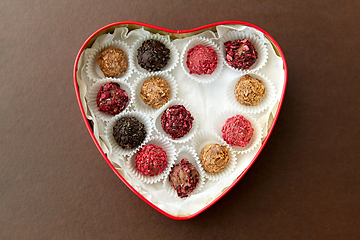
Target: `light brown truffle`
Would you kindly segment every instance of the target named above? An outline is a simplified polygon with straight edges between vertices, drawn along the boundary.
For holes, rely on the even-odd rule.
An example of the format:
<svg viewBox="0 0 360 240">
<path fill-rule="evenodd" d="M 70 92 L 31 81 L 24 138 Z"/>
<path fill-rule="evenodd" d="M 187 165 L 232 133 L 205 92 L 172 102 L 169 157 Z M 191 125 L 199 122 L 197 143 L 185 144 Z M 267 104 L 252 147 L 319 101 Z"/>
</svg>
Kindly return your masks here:
<svg viewBox="0 0 360 240">
<path fill-rule="evenodd" d="M 165 80 L 159 77 L 152 77 L 150 78 L 144 82 L 141 88 L 140 95 L 144 103 L 153 108 L 159 108 L 169 101 L 170 95 L 170 87 L 169 83 Z"/>
<path fill-rule="evenodd" d="M 253 77 L 249 75 L 244 75 L 246 76 L 242 76 L 235 86 L 234 90 L 234 94 L 237 101 L 241 104 L 247 106 L 254 106 L 258 105 L 265 94 L 266 93 L 264 85 L 263 85 L 261 80 L 254 78 Z"/>
<path fill-rule="evenodd" d="M 97 62 L 100 67 L 101 71 L 104 73 L 105 77 L 113 77 L 118 76 L 124 73 L 125 73 L 126 70 L 128 66 L 127 56 L 123 50 L 113 47 L 109 47 L 104 50 L 97 58 Z"/>
<path fill-rule="evenodd" d="M 226 147 L 219 144 L 213 143 L 212 143 L 205 145 L 202 149 L 200 155 L 201 163 L 205 171 L 210 173 L 212 174 L 223 171 L 230 159 L 228 150 Z"/>
</svg>

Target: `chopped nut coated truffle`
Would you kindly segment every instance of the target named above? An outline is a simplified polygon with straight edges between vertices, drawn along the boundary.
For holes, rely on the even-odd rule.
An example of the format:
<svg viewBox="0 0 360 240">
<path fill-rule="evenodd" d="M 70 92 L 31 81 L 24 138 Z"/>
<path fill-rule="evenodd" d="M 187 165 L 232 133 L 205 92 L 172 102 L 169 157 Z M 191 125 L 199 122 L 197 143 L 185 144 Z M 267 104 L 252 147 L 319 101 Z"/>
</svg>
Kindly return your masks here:
<svg viewBox="0 0 360 240">
<path fill-rule="evenodd" d="M 159 108 L 169 101 L 170 95 L 170 87 L 169 83 L 165 80 L 159 77 L 152 77 L 150 78 L 144 82 L 141 88 L 140 95 L 144 103 L 153 108 Z"/>
<path fill-rule="evenodd" d="M 249 75 L 244 75 L 246 76 L 242 76 L 235 86 L 234 90 L 234 94 L 237 101 L 241 104 L 247 106 L 255 106 L 259 104 L 261 100 L 264 96 L 266 92 L 261 80 L 254 78 Z"/>
<path fill-rule="evenodd" d="M 128 66 L 128 62 L 127 57 L 124 51 L 120 49 L 114 47 L 110 47 L 106 49 L 97 57 L 97 62 L 100 67 L 101 71 L 104 73 L 105 77 L 113 77 L 118 76 L 124 73 L 125 73 L 126 70 Z"/>
<path fill-rule="evenodd" d="M 212 174 L 223 171 L 224 169 L 227 165 L 230 159 L 228 149 L 224 146 L 215 143 L 211 143 L 204 146 L 201 151 L 200 155 L 201 163 L 205 171 L 210 173 Z"/>
</svg>

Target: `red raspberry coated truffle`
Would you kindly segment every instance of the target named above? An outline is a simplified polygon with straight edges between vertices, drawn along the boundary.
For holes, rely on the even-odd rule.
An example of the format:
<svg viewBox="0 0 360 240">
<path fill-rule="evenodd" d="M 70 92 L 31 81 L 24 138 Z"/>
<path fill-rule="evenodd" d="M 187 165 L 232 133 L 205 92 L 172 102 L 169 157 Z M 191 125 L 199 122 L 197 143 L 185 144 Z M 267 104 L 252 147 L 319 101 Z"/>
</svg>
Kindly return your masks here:
<svg viewBox="0 0 360 240">
<path fill-rule="evenodd" d="M 249 39 L 238 39 L 234 41 L 228 41 L 224 43 L 226 52 L 226 60 L 229 65 L 237 69 L 243 69 L 241 70 L 249 69 L 255 62 L 258 57 L 258 54 L 254 46 Z"/>
<path fill-rule="evenodd" d="M 186 108 L 182 105 L 174 105 L 169 107 L 169 108 L 165 110 L 161 117 L 161 124 L 163 129 L 172 139 L 181 138 L 191 130 L 194 118 L 192 117 L 190 112 L 186 110 Z"/>
<path fill-rule="evenodd" d="M 176 190 L 179 197 L 181 198 L 188 197 L 188 196 L 197 186 L 198 185 L 200 176 L 196 168 L 189 162 L 188 163 L 188 159 L 185 158 L 180 161 L 180 163 L 173 166 L 169 175 L 169 180 L 171 184 L 172 187 Z"/>
<path fill-rule="evenodd" d="M 138 171 L 142 174 L 145 175 L 154 176 L 160 174 L 166 168 L 167 162 L 167 155 L 165 150 L 164 150 L 159 146 L 157 146 L 153 144 L 143 146 L 136 155 L 135 160 L 135 166 Z"/>
<path fill-rule="evenodd" d="M 97 98 L 96 100 L 98 108 L 99 111 L 112 115 L 116 115 L 124 110 L 129 100 L 129 98 L 126 92 L 122 89 L 121 89 L 119 83 L 110 82 L 103 85 L 98 92 Z"/>
<path fill-rule="evenodd" d="M 217 55 L 215 51 L 212 47 L 208 46 L 204 46 L 200 44 L 199 44 L 187 51 L 187 59 L 186 64 L 190 71 L 190 74 L 197 74 L 199 75 L 204 74 L 208 74 L 208 75 L 213 73 L 217 66 Z"/>
<path fill-rule="evenodd" d="M 228 118 L 221 130 L 223 139 L 229 144 L 234 146 L 245 147 L 250 141 L 253 135 L 254 131 L 251 122 L 241 115 L 238 115 Z"/>
</svg>

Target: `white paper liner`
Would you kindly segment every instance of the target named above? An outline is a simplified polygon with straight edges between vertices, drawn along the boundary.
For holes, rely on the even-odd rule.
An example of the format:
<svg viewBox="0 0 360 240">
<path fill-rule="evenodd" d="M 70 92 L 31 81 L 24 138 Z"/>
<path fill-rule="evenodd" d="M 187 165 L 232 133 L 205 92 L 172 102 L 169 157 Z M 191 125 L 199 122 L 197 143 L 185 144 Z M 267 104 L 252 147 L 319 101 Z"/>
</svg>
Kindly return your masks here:
<svg viewBox="0 0 360 240">
<path fill-rule="evenodd" d="M 195 136 L 192 142 L 193 147 L 198 155 L 199 156 L 198 160 L 198 164 L 202 166 L 200 156 L 201 151 L 204 146 L 211 143 L 216 143 L 227 147 L 229 154 L 229 161 L 225 168 L 220 172 L 214 173 L 213 174 L 209 173 L 204 170 L 205 177 L 211 181 L 218 181 L 224 178 L 230 174 L 232 173 L 236 166 L 237 161 L 236 156 L 234 152 L 226 142 L 215 133 L 208 130 L 200 130 Z"/>
<path fill-rule="evenodd" d="M 135 82 L 133 86 L 133 103 L 135 107 L 136 110 L 140 111 L 149 116 L 153 117 L 153 115 L 160 109 L 158 108 L 153 108 L 146 104 L 145 104 L 140 95 L 141 88 L 143 84 L 143 82 L 147 80 L 152 77 L 159 77 L 165 80 L 169 83 L 170 87 L 170 96 L 169 101 L 176 98 L 178 90 L 177 84 L 174 78 L 171 74 L 164 72 L 153 72 L 155 73 L 145 74 L 140 76 Z"/>
<path fill-rule="evenodd" d="M 223 55 L 218 46 L 214 42 L 209 39 L 201 37 L 197 37 L 189 41 L 182 52 L 181 57 L 181 66 L 186 75 L 190 78 L 200 83 L 209 83 L 214 81 L 220 74 L 222 70 L 224 60 Z M 186 64 L 187 58 L 187 54 L 190 49 L 198 45 L 199 44 L 200 44 L 204 46 L 208 46 L 214 49 L 217 55 L 218 60 L 216 68 L 212 74 L 200 74 L 202 75 L 194 74 L 190 74 L 190 71 Z"/>
<path fill-rule="evenodd" d="M 247 73 L 256 71 L 260 69 L 265 66 L 266 63 L 268 58 L 268 50 L 264 42 L 257 36 L 253 34 L 247 32 L 239 31 L 228 31 L 224 36 L 220 38 L 220 48 L 223 54 L 225 60 L 224 61 L 225 65 L 234 70 L 241 73 Z M 254 64 L 248 69 L 237 69 L 229 65 L 226 60 L 226 53 L 224 43 L 228 41 L 233 41 L 238 39 L 248 39 L 251 41 L 255 48 L 258 54 L 258 58 Z"/>
<path fill-rule="evenodd" d="M 123 80 L 127 79 L 131 76 L 133 69 L 132 53 L 130 47 L 124 42 L 116 40 L 112 41 L 106 42 L 100 45 L 89 58 L 87 62 L 86 72 L 87 72 L 88 77 L 94 81 L 105 78 L 105 76 L 101 70 L 96 60 L 97 60 L 97 56 L 103 52 L 106 48 L 113 47 L 118 48 L 124 51 L 127 57 L 128 63 L 127 69 L 126 69 L 125 73 L 122 74 L 113 78 L 115 78 Z"/>
<path fill-rule="evenodd" d="M 214 130 L 217 135 L 223 140 L 221 130 L 227 119 L 229 118 L 237 115 L 241 115 L 251 122 L 253 129 L 254 127 L 254 132 L 252 137 L 248 145 L 244 147 L 235 146 L 229 145 L 236 153 L 245 154 L 252 151 L 253 150 L 261 143 L 262 133 L 262 129 L 260 125 L 254 118 L 247 114 L 241 113 L 240 111 L 232 109 L 228 109 L 221 113 L 214 121 Z"/>
<path fill-rule="evenodd" d="M 123 112 L 117 115 L 110 120 L 107 124 L 105 128 L 105 136 L 110 144 L 111 148 L 110 151 L 113 151 L 117 153 L 117 154 L 130 156 L 133 152 L 135 152 L 139 149 L 150 139 L 152 130 L 152 126 L 150 118 L 143 114 L 139 112 L 135 111 L 126 111 L 128 112 Z M 133 149 L 124 149 L 120 146 L 118 144 L 113 136 L 113 128 L 116 123 L 119 119 L 125 117 L 134 117 L 145 125 L 146 135 L 146 136 L 143 142 L 137 147 Z"/>
<path fill-rule="evenodd" d="M 155 136 L 153 136 L 147 141 L 146 142 L 142 147 L 146 145 L 153 144 L 162 148 L 166 151 L 167 157 L 167 165 L 165 169 L 164 169 L 162 173 L 155 176 L 150 176 L 141 174 L 136 168 L 135 165 L 135 160 L 137 152 L 142 148 L 137 149 L 137 151 L 132 153 L 132 155 L 128 158 L 126 163 L 127 163 L 132 174 L 138 179 L 143 182 L 148 184 L 152 184 L 158 182 L 168 176 L 175 159 L 176 150 L 174 144 L 173 144 L 167 140 L 161 137 Z"/>
<path fill-rule="evenodd" d="M 183 143 L 187 142 L 192 139 L 197 130 L 198 126 L 198 119 L 196 113 L 194 112 L 189 104 L 183 100 L 178 98 L 170 101 L 157 111 L 154 116 L 153 124 L 155 131 L 165 138 L 175 143 Z M 173 139 L 163 130 L 161 123 L 161 117 L 165 110 L 171 106 L 173 106 L 174 105 L 183 105 L 186 109 L 186 110 L 190 112 L 191 115 L 194 119 L 192 123 L 192 127 L 189 132 L 182 137 L 181 138 Z"/>
<path fill-rule="evenodd" d="M 200 192 L 203 187 L 205 183 L 205 172 L 202 167 L 201 164 L 199 166 L 199 160 L 197 155 L 195 151 L 192 147 L 186 146 L 182 146 L 177 152 L 175 157 L 175 161 L 171 167 L 170 168 L 170 172 L 172 167 L 179 163 L 182 159 L 187 158 L 189 162 L 190 163 L 196 168 L 200 176 L 198 184 L 196 188 L 189 194 L 188 193 L 188 197 L 182 198 L 180 199 L 186 199 Z M 174 197 L 175 197 L 179 198 L 175 189 L 172 187 L 170 182 L 168 176 L 164 179 L 163 184 L 163 186 L 168 194 Z"/>
<path fill-rule="evenodd" d="M 123 89 L 127 94 L 129 98 L 129 102 L 128 102 L 126 107 L 125 108 L 121 113 L 129 110 L 130 107 L 133 99 L 132 92 L 133 92 L 131 87 L 129 83 L 119 80 L 115 78 L 103 78 L 105 79 L 98 80 L 89 90 L 87 94 L 88 106 L 89 107 L 91 111 L 93 111 L 95 115 L 104 121 L 108 121 L 117 115 L 112 115 L 102 112 L 98 110 L 97 102 L 96 101 L 98 93 L 101 87 L 105 84 L 109 82 L 114 82 L 119 84 L 121 89 Z"/>
<path fill-rule="evenodd" d="M 151 35 L 144 36 L 137 39 L 132 46 L 131 49 L 132 58 L 131 59 L 134 66 L 136 72 L 140 74 L 144 74 L 149 73 L 149 71 L 141 67 L 138 63 L 137 57 L 138 49 L 143 43 L 145 41 L 150 39 L 157 40 L 164 44 L 166 48 L 170 49 L 170 58 L 167 63 L 166 66 L 159 71 L 155 71 L 158 72 L 168 72 L 174 69 L 177 64 L 179 58 L 179 54 L 174 44 L 165 37 L 159 34 L 149 34 Z"/>
<path fill-rule="evenodd" d="M 234 94 L 234 90 L 237 83 L 243 75 L 235 77 L 228 85 L 226 92 L 227 99 L 231 105 L 233 107 L 241 112 L 247 113 L 254 114 L 262 112 L 266 109 L 275 101 L 276 97 L 276 91 L 274 86 L 272 82 L 264 75 L 260 73 L 256 72 L 254 73 L 249 73 L 247 74 L 262 81 L 263 86 L 264 84 L 265 90 L 265 94 L 258 105 L 254 106 L 248 106 L 240 104 L 236 99 Z"/>
</svg>

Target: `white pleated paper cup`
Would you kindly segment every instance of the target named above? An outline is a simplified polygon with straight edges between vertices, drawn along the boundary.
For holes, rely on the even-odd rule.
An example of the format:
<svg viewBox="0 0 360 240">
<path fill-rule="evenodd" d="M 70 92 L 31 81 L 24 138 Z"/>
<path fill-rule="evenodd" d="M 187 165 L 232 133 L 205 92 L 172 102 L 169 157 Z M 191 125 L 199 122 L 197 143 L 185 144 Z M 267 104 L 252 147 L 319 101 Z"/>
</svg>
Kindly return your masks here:
<svg viewBox="0 0 360 240">
<path fill-rule="evenodd" d="M 110 152 L 113 151 L 120 155 L 125 155 L 129 156 L 134 152 L 135 152 L 139 149 L 150 139 L 152 131 L 152 124 L 150 118 L 145 115 L 142 113 L 135 111 L 126 111 L 128 112 L 123 112 L 117 115 L 110 120 L 107 124 L 105 128 L 105 136 L 107 139 L 111 147 Z M 146 132 L 146 136 L 143 142 L 138 146 L 132 149 L 125 149 L 120 146 L 116 141 L 113 135 L 113 128 L 119 119 L 123 118 L 124 117 L 134 117 L 142 123 L 144 124 Z"/>
<path fill-rule="evenodd" d="M 111 41 L 101 44 L 88 59 L 86 69 L 87 76 L 94 81 L 105 78 L 105 76 L 97 62 L 97 58 L 106 48 L 113 47 L 123 50 L 126 55 L 128 63 L 127 69 L 126 69 L 125 73 L 122 74 L 113 78 L 124 80 L 128 79 L 131 75 L 133 71 L 133 67 L 132 54 L 130 47 L 124 42 L 116 40 L 113 41 Z"/>
<path fill-rule="evenodd" d="M 130 84 L 126 82 L 117 79 L 111 78 L 106 78 L 99 80 L 95 83 L 93 85 L 89 90 L 87 94 L 88 104 L 89 109 L 98 117 L 104 121 L 110 121 L 115 115 L 108 114 L 104 112 L 98 110 L 97 101 L 97 96 L 99 91 L 102 86 L 110 82 L 118 83 L 120 86 L 120 88 L 126 92 L 129 98 L 129 100 L 124 110 L 123 111 L 118 113 L 117 115 L 123 112 L 128 111 L 131 105 L 133 97 L 132 94 L 132 89 Z"/>
<path fill-rule="evenodd" d="M 249 106 L 243 105 L 236 100 L 234 92 L 236 84 L 237 84 L 241 77 L 243 77 L 245 74 L 236 77 L 232 80 L 229 83 L 226 90 L 227 99 L 231 106 L 240 111 L 240 112 L 252 114 L 260 113 L 267 109 L 275 100 L 276 98 L 276 90 L 273 83 L 264 75 L 260 73 L 257 72 L 253 73 L 248 73 L 248 75 L 257 79 L 261 80 L 261 81 L 265 88 L 265 94 L 257 106 Z"/>
<path fill-rule="evenodd" d="M 168 72 L 174 69 L 178 62 L 179 56 L 178 50 L 177 49 L 173 43 L 165 37 L 159 34 L 151 34 L 149 35 L 143 36 L 137 39 L 133 44 L 131 48 L 132 59 L 131 57 L 131 59 L 134 66 L 135 71 L 139 73 L 140 74 L 144 74 L 149 73 L 149 71 L 141 67 L 138 63 L 137 54 L 138 56 L 138 50 L 142 45 L 144 41 L 149 40 L 155 40 L 159 41 L 164 44 L 166 48 L 170 49 L 170 58 L 167 63 L 165 67 L 164 67 L 159 71 L 153 71 L 156 72 Z"/>
<path fill-rule="evenodd" d="M 197 130 L 198 126 L 198 118 L 196 114 L 189 104 L 185 101 L 177 98 L 170 101 L 161 108 L 154 114 L 153 121 L 153 125 L 156 132 L 165 138 L 175 143 L 183 143 L 187 142 L 192 139 Z M 186 110 L 190 112 L 191 115 L 194 119 L 192 123 L 192 127 L 189 132 L 182 137 L 174 139 L 165 132 L 162 127 L 161 122 L 161 117 L 165 111 L 165 110 L 174 105 L 183 105 L 186 109 Z"/>
<path fill-rule="evenodd" d="M 234 70 L 237 72 L 246 74 L 247 73 L 256 71 L 264 67 L 267 62 L 268 56 L 268 50 L 264 41 L 254 34 L 249 33 L 241 31 L 238 31 L 234 30 L 236 31 L 231 31 L 227 32 L 224 36 L 220 38 L 220 49 L 224 57 L 224 61 L 225 65 Z M 234 41 L 238 39 L 247 39 L 251 41 L 251 42 L 254 46 L 258 54 L 258 58 L 254 64 L 248 69 L 238 69 L 233 67 L 229 65 L 226 59 L 226 52 L 225 48 L 224 43 L 228 41 Z"/>
<path fill-rule="evenodd" d="M 163 186 L 168 194 L 174 197 L 178 197 L 176 190 L 172 187 L 170 182 L 169 179 L 169 175 L 171 171 L 172 167 L 173 167 L 177 164 L 179 164 L 181 160 L 185 158 L 189 160 L 187 161 L 192 164 L 197 170 L 200 176 L 199 181 L 196 188 L 190 193 L 187 195 L 189 196 L 181 199 L 186 199 L 200 192 L 203 187 L 205 183 L 205 172 L 202 167 L 201 164 L 199 166 L 199 160 L 197 155 L 195 151 L 192 147 L 188 146 L 182 146 L 177 152 L 175 157 L 175 161 L 171 167 L 168 176 L 164 179 L 163 184 Z"/>
<path fill-rule="evenodd" d="M 133 104 L 136 110 L 137 110 L 151 117 L 160 109 L 158 108 L 153 108 L 146 104 L 142 99 L 140 95 L 141 89 L 142 86 L 145 81 L 153 77 L 157 78 L 158 77 L 162 78 L 163 79 L 169 83 L 170 89 L 170 94 L 169 101 L 170 101 L 176 98 L 178 90 L 177 83 L 174 78 L 170 73 L 162 72 L 155 72 L 153 73 L 140 75 L 135 82 L 133 86 Z"/>
<path fill-rule="evenodd" d="M 196 37 L 189 41 L 182 52 L 181 57 L 181 66 L 186 75 L 190 78 L 197 82 L 202 83 L 209 83 L 214 81 L 221 73 L 223 66 L 224 59 L 221 51 L 217 44 L 216 44 L 212 41 L 209 39 L 202 37 Z M 216 69 L 211 73 L 213 74 L 190 74 L 190 70 L 187 66 L 187 54 L 189 50 L 200 44 L 203 46 L 210 47 L 216 52 L 217 56 L 217 65 Z"/>
<path fill-rule="evenodd" d="M 228 119 L 234 116 L 238 115 L 242 116 L 251 122 L 252 127 L 254 130 L 253 135 L 250 141 L 245 147 L 235 146 L 228 144 L 231 148 L 233 150 L 237 153 L 241 154 L 245 154 L 250 152 L 254 150 L 260 143 L 261 145 L 262 132 L 262 128 L 260 124 L 254 118 L 247 114 L 234 109 L 229 109 L 224 111 L 217 116 L 214 121 L 214 129 L 216 134 L 223 140 L 223 134 L 221 130 L 224 125 Z"/>
<path fill-rule="evenodd" d="M 141 148 L 137 149 L 137 151 L 133 152 L 127 160 L 126 164 L 127 163 L 131 172 L 131 174 L 144 183 L 151 184 L 158 182 L 165 178 L 167 176 L 168 176 L 171 169 L 171 167 L 175 161 L 175 157 L 176 151 L 174 144 L 163 138 L 158 136 L 154 136 L 149 139 L 146 142 Z M 141 149 L 143 147 L 146 145 L 151 145 L 149 144 L 153 144 L 160 147 L 166 152 L 167 158 L 167 164 L 165 169 L 159 174 L 154 176 L 144 175 L 139 171 L 137 169 L 135 163 L 135 159 L 137 154 Z"/>
<path fill-rule="evenodd" d="M 206 130 L 202 130 L 197 133 L 193 139 L 192 144 L 192 145 L 199 157 L 198 160 L 198 164 L 202 166 L 200 157 L 202 148 L 206 145 L 211 143 L 215 144 L 219 144 L 226 147 L 228 151 L 229 155 L 229 161 L 228 163 L 222 171 L 215 173 L 210 173 L 205 170 L 204 171 L 205 177 L 211 181 L 218 181 L 226 177 L 231 174 L 234 170 L 236 166 L 237 161 L 235 153 L 226 142 L 215 133 L 211 131 Z"/>
</svg>

